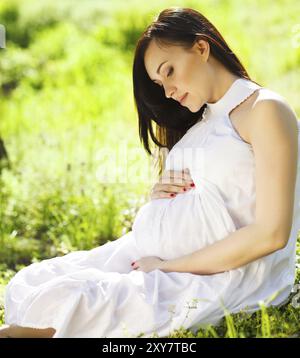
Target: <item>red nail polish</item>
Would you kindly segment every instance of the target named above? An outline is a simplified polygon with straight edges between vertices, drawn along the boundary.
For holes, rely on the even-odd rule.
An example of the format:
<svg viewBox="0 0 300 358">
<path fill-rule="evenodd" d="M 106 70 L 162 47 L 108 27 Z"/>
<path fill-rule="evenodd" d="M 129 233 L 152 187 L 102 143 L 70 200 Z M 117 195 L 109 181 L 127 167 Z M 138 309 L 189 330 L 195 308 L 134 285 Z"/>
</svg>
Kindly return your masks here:
<svg viewBox="0 0 300 358">
<path fill-rule="evenodd" d="M 132 266 L 136 263 L 134 262 L 130 264 L 132 265 Z"/>
<path fill-rule="evenodd" d="M 186 191 L 186 188 L 183 188 L 184 191 Z"/>
<path fill-rule="evenodd" d="M 196 185 L 193 183 L 189 186 L 194 187 Z"/>
<path fill-rule="evenodd" d="M 173 193 L 171 193 L 170 196 L 173 197 L 176 195 Z"/>
</svg>

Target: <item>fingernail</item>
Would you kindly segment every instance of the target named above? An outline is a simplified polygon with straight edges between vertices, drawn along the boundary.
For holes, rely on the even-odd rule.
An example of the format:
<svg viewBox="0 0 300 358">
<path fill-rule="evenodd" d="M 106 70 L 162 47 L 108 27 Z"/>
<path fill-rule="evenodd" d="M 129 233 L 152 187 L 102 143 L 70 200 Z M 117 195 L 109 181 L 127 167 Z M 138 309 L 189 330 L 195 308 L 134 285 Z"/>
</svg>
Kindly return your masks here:
<svg viewBox="0 0 300 358">
<path fill-rule="evenodd" d="M 173 197 L 176 195 L 173 193 L 171 193 L 170 196 Z"/>
<path fill-rule="evenodd" d="M 183 187 L 183 191 L 186 191 L 188 189 L 184 188 Z"/>
<path fill-rule="evenodd" d="M 132 266 L 136 263 L 134 262 L 130 264 L 132 265 L 130 266 Z"/>
<path fill-rule="evenodd" d="M 192 187 L 194 187 L 196 185 L 193 183 L 189 185 Z"/>
</svg>

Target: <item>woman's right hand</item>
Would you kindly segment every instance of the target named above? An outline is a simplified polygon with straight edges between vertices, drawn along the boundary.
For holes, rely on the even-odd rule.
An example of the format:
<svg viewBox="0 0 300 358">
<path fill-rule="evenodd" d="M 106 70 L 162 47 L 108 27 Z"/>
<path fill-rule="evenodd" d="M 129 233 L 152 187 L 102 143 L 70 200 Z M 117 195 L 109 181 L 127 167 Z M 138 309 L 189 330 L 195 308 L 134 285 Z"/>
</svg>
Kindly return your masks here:
<svg viewBox="0 0 300 358">
<path fill-rule="evenodd" d="M 195 185 L 191 177 L 188 168 L 180 171 L 170 170 L 164 171 L 159 180 L 152 188 L 150 194 L 150 200 L 162 198 L 170 198 L 174 197 L 179 193 L 183 193 L 195 187 Z"/>
</svg>

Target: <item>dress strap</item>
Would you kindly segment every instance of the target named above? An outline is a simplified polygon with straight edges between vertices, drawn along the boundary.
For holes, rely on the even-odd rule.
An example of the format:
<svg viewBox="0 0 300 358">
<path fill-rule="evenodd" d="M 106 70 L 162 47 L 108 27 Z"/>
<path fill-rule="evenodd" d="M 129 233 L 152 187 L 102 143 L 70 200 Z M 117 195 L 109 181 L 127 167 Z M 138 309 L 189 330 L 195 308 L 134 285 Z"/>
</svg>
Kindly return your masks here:
<svg viewBox="0 0 300 358">
<path fill-rule="evenodd" d="M 205 113 L 206 117 L 211 117 L 227 115 L 236 107 L 243 102 L 254 93 L 258 89 L 263 87 L 255 83 L 250 80 L 240 77 L 234 81 L 225 93 L 217 102 L 213 103 L 206 103 L 207 107 Z"/>
</svg>

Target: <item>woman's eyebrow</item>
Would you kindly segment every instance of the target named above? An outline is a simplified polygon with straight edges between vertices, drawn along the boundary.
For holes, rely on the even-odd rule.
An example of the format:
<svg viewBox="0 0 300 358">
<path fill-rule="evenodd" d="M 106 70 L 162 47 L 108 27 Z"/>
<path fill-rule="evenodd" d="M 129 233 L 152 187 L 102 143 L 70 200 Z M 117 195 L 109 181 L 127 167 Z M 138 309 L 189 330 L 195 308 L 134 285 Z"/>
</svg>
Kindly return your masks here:
<svg viewBox="0 0 300 358">
<path fill-rule="evenodd" d="M 168 61 L 165 61 L 161 63 L 157 69 L 156 73 L 159 74 L 160 69 L 163 64 L 167 62 Z"/>
<path fill-rule="evenodd" d="M 161 63 L 158 67 L 156 73 L 159 74 L 161 66 L 168 61 L 165 61 Z M 152 81 L 155 81 L 157 79 L 152 79 Z"/>
</svg>

